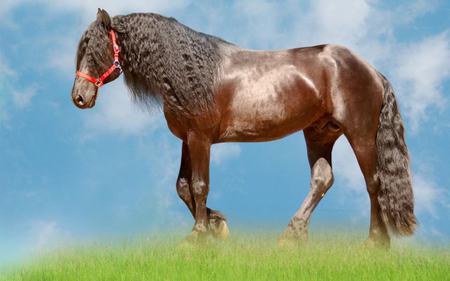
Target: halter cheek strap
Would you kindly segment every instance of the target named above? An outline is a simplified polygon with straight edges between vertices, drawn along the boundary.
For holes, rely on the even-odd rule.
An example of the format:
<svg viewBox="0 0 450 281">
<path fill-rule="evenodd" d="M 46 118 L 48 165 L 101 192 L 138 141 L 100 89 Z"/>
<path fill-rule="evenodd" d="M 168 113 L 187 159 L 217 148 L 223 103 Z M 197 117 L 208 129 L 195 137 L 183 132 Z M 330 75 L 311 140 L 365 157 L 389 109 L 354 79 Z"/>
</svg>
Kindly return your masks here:
<svg viewBox="0 0 450 281">
<path fill-rule="evenodd" d="M 98 88 L 99 88 L 104 85 L 104 80 L 106 80 L 117 68 L 119 71 L 119 75 L 122 71 L 120 63 L 119 58 L 120 49 L 117 43 L 115 31 L 111 30 L 110 33 L 111 38 L 113 47 L 114 54 L 114 58 L 113 63 L 110 68 L 104 72 L 101 76 L 97 78 L 81 72 L 79 71 L 76 72 L 76 77 L 80 77 L 92 83 Z"/>
</svg>

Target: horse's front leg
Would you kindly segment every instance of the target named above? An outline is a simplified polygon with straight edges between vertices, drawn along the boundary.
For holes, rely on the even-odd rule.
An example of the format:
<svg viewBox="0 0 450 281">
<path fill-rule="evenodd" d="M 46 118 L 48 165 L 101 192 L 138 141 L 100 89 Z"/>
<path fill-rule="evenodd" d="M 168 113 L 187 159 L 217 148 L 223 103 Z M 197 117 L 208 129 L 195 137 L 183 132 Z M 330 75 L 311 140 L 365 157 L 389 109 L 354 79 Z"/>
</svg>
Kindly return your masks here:
<svg viewBox="0 0 450 281">
<path fill-rule="evenodd" d="M 195 218 L 195 212 L 194 199 L 190 189 L 190 184 L 192 173 L 189 152 L 186 142 L 183 142 L 182 149 L 181 161 L 180 165 L 180 169 L 177 180 L 176 186 L 177 192 L 179 196 L 186 205 L 190 211 Z"/>
<path fill-rule="evenodd" d="M 191 189 L 194 200 L 194 215 L 195 223 L 189 240 L 196 241 L 201 240 L 205 237 L 209 229 L 209 224 L 206 203 L 209 190 L 209 171 L 210 151 L 211 143 L 206 136 L 195 133 L 190 133 L 187 140 L 187 144 L 191 161 Z"/>
<path fill-rule="evenodd" d="M 194 218 L 196 213 L 194 196 L 191 188 L 192 170 L 189 148 L 186 142 L 183 142 L 180 169 L 176 185 L 178 194 L 190 211 Z M 207 212 L 210 230 L 213 235 L 218 238 L 225 240 L 228 236 L 229 232 L 225 217 L 218 211 L 207 208 Z"/>
</svg>

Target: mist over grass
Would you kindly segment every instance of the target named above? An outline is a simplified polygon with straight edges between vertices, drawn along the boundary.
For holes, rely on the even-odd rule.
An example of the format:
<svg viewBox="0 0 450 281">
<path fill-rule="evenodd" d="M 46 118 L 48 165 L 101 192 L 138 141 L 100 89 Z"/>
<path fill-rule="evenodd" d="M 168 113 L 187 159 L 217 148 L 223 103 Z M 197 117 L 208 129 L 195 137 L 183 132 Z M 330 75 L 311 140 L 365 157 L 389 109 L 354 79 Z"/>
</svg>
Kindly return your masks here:
<svg viewBox="0 0 450 281">
<path fill-rule="evenodd" d="M 72 246 L 50 252 L 44 255 L 30 259 L 25 263 L 8 267 L 0 272 L 0 281 L 37 280 L 97 280 L 234 280 L 402 280 L 448 280 L 450 273 L 450 256 L 449 248 L 430 248 L 408 243 L 394 243 L 391 250 L 369 249 L 363 246 L 364 236 L 356 234 L 335 235 L 327 234 L 314 235 L 306 245 L 294 248 L 281 248 L 277 246 L 276 236 L 270 233 L 246 234 L 233 235 L 227 242 L 209 240 L 207 244 L 202 246 L 185 245 L 181 243 L 183 237 L 170 235 L 123 241 L 91 243 L 87 245 Z"/>
</svg>

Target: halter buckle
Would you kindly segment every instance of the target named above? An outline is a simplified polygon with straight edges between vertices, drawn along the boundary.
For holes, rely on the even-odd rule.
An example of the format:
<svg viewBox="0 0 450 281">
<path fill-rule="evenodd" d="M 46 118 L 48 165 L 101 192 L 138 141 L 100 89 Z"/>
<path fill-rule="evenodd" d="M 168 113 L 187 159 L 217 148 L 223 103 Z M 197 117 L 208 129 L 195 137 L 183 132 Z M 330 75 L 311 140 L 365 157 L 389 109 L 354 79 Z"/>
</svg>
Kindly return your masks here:
<svg viewBox="0 0 450 281">
<path fill-rule="evenodd" d="M 99 88 L 100 87 L 103 85 L 103 81 L 102 81 L 99 79 L 98 78 L 94 84 L 95 86 Z"/>
<path fill-rule="evenodd" d="M 113 65 L 114 63 L 115 68 L 119 70 L 119 73 L 122 73 L 122 68 L 120 63 L 119 60 L 114 60 Z"/>
</svg>

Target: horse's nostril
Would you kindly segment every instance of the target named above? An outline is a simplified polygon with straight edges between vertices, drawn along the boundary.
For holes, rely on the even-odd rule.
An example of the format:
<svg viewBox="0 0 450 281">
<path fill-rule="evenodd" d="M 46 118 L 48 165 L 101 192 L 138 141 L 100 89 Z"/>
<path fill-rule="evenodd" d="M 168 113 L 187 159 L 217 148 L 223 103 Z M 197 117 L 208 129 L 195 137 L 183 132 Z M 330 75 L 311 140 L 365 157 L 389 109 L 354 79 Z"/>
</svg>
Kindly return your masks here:
<svg viewBox="0 0 450 281">
<path fill-rule="evenodd" d="M 77 95 L 75 99 L 75 101 L 78 105 L 83 106 L 85 103 L 82 96 L 81 95 Z"/>
</svg>

